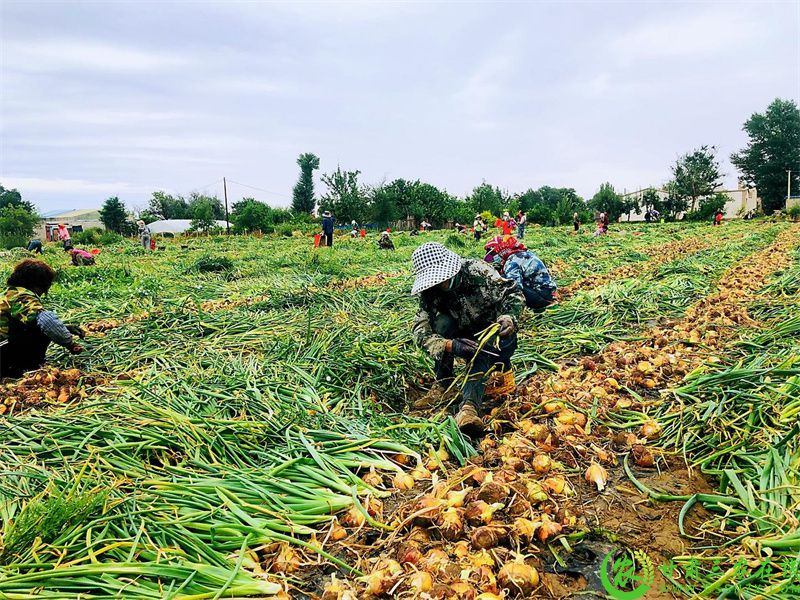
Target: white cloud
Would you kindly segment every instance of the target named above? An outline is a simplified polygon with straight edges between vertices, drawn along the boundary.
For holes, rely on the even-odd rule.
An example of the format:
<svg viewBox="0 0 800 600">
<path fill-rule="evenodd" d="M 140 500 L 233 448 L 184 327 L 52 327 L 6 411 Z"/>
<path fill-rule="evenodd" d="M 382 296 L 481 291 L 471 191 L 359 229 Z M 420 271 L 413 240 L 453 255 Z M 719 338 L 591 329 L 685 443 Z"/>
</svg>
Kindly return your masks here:
<svg viewBox="0 0 800 600">
<path fill-rule="evenodd" d="M 675 6 L 671 17 L 658 12 L 656 18 L 637 26 L 615 38 L 612 42 L 610 48 L 612 54 L 622 64 L 631 64 L 641 60 L 668 58 L 692 58 L 700 60 L 711 55 L 723 54 L 733 48 L 741 49 L 752 41 L 760 37 L 760 23 L 755 19 L 750 19 L 746 10 L 730 10 L 730 5 L 722 3 L 702 11 L 689 14 Z M 741 3 L 737 8 L 744 9 L 745 5 Z"/>
<path fill-rule="evenodd" d="M 493 130 L 499 125 L 497 102 L 501 100 L 511 87 L 510 80 L 522 54 L 518 46 L 518 36 L 510 33 L 495 49 L 487 54 L 467 78 L 463 86 L 451 96 L 457 112 L 465 117 L 469 126 L 479 130 Z"/>
<path fill-rule="evenodd" d="M 108 182 L 90 181 L 79 179 L 20 177 L 4 174 L 2 177 L 4 186 L 8 188 L 18 188 L 24 195 L 31 194 L 54 193 L 85 193 L 89 194 L 96 193 L 108 194 L 123 193 L 134 193 L 149 192 L 154 186 L 146 186 L 125 182 Z"/>
<path fill-rule="evenodd" d="M 217 92 L 223 95 L 228 95 L 234 93 L 248 93 L 268 95 L 283 95 L 288 94 L 294 91 L 294 86 L 286 82 L 276 81 L 261 79 L 230 77 L 219 79 L 215 82 L 214 87 L 208 92 Z M 204 82 L 204 86 L 208 85 Z"/>
<path fill-rule="evenodd" d="M 17 40 L 4 40 L 2 47 L 2 57 L 3 69 L 37 72 L 50 72 L 67 70 L 123 72 L 145 72 L 170 69 L 187 66 L 191 62 L 186 58 L 171 52 L 157 52 L 96 41 L 63 38 L 50 40 L 35 39 Z"/>
<path fill-rule="evenodd" d="M 156 124 L 166 122 L 182 121 L 207 117 L 200 112 L 166 111 L 132 109 L 78 108 L 56 107 L 39 104 L 4 106 L 4 114 L 11 117 L 15 128 L 21 125 L 51 125 L 59 126 L 67 124 L 98 125 L 118 125 L 122 123 L 139 124 L 147 122 Z"/>
</svg>

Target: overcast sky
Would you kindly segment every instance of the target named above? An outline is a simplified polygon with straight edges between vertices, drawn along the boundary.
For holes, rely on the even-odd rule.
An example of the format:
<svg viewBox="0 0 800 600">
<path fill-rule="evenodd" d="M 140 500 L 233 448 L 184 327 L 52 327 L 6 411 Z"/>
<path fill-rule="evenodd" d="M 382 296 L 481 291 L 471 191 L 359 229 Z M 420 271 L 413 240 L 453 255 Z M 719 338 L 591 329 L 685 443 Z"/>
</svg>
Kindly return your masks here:
<svg viewBox="0 0 800 600">
<path fill-rule="evenodd" d="M 573 187 L 587 198 L 606 180 L 620 190 L 664 183 L 676 156 L 703 144 L 717 144 L 729 185 L 735 185 L 736 175 L 726 157 L 745 143 L 741 123 L 776 97 L 797 99 L 800 94 L 800 2 L 657 3 L 631 2 L 430 3 L 102 2 L 2 1 L 0 184 L 18 189 L 43 210 L 99 206 L 106 197 L 116 194 L 130 206 L 145 206 L 152 191 L 222 193 L 221 176 L 262 190 L 229 184 L 231 201 L 250 195 L 274 205 L 288 205 L 298 169 L 295 160 L 302 151 L 319 155 L 323 173 L 337 168 L 359 169 L 366 184 L 397 178 L 422 179 L 461 196 L 483 180 L 513 192 L 546 185 Z"/>
</svg>

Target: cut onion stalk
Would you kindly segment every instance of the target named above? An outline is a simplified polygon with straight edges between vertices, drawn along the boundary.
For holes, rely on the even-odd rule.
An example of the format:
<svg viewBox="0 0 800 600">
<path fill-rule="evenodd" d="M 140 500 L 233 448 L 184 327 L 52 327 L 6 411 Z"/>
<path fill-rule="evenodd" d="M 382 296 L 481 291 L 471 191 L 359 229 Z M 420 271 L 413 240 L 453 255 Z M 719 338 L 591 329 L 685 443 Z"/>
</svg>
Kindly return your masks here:
<svg viewBox="0 0 800 600">
<path fill-rule="evenodd" d="M 596 485 L 599 492 L 603 491 L 607 484 L 608 476 L 606 469 L 596 462 L 592 461 L 585 473 L 585 480 L 591 482 Z"/>
<path fill-rule="evenodd" d="M 437 520 L 437 525 L 441 534 L 445 539 L 454 540 L 458 538 L 463 531 L 464 527 L 462 516 L 464 510 L 452 507 L 449 507 L 442 511 Z"/>
<path fill-rule="evenodd" d="M 448 492 L 447 497 L 447 505 L 450 507 L 460 508 L 463 507 L 465 498 L 468 493 L 473 489 L 471 488 L 466 488 L 462 490 L 455 490 Z"/>
<path fill-rule="evenodd" d="M 497 503 L 489 504 L 481 500 L 477 500 L 466 507 L 465 517 L 469 523 L 474 526 L 478 526 L 489 523 L 492 519 L 494 514 L 497 510 L 502 509 L 504 505 L 501 503 Z"/>
</svg>

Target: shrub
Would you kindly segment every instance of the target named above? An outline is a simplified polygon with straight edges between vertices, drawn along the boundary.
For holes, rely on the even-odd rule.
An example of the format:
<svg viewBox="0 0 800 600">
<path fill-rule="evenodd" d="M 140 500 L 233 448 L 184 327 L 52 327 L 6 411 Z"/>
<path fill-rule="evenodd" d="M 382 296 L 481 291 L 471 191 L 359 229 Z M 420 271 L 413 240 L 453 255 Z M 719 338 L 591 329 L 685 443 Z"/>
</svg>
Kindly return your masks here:
<svg viewBox="0 0 800 600">
<path fill-rule="evenodd" d="M 124 240 L 123 236 L 112 231 L 103 231 L 99 238 L 99 245 L 111 245 L 120 243 Z"/>
<path fill-rule="evenodd" d="M 458 248 L 464 248 L 466 245 L 465 236 L 462 234 L 458 234 L 454 233 L 449 235 L 445 241 L 446 245 Z"/>
<path fill-rule="evenodd" d="M 0 234 L 0 248 L 5 249 L 10 249 L 18 247 L 26 248 L 29 240 L 27 236 L 16 234 Z"/>
<path fill-rule="evenodd" d="M 786 215 L 794 221 L 800 220 L 800 203 L 794 205 L 788 209 Z"/>
<path fill-rule="evenodd" d="M 275 231 L 276 233 L 285 237 L 292 237 L 295 227 L 292 223 L 285 223 L 275 227 Z"/>
<path fill-rule="evenodd" d="M 104 231 L 96 226 L 79 232 L 73 233 L 71 239 L 74 245 L 97 245 L 100 243 L 100 239 Z"/>
<path fill-rule="evenodd" d="M 189 269 L 189 271 L 200 272 L 228 272 L 234 269 L 233 261 L 226 257 L 214 257 L 209 255 L 205 255 L 198 258 Z"/>
</svg>

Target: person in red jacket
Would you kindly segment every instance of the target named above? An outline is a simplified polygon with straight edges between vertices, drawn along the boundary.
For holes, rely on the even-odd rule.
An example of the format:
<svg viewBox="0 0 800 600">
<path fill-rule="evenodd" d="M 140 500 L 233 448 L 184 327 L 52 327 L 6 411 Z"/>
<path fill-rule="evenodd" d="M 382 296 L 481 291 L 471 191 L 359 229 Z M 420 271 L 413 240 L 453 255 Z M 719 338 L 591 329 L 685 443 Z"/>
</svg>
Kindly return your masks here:
<svg viewBox="0 0 800 600">
<path fill-rule="evenodd" d="M 506 211 L 503 215 L 501 225 L 503 232 L 503 236 L 510 236 L 516 227 L 516 222 L 511 218 L 509 213 Z"/>
</svg>

